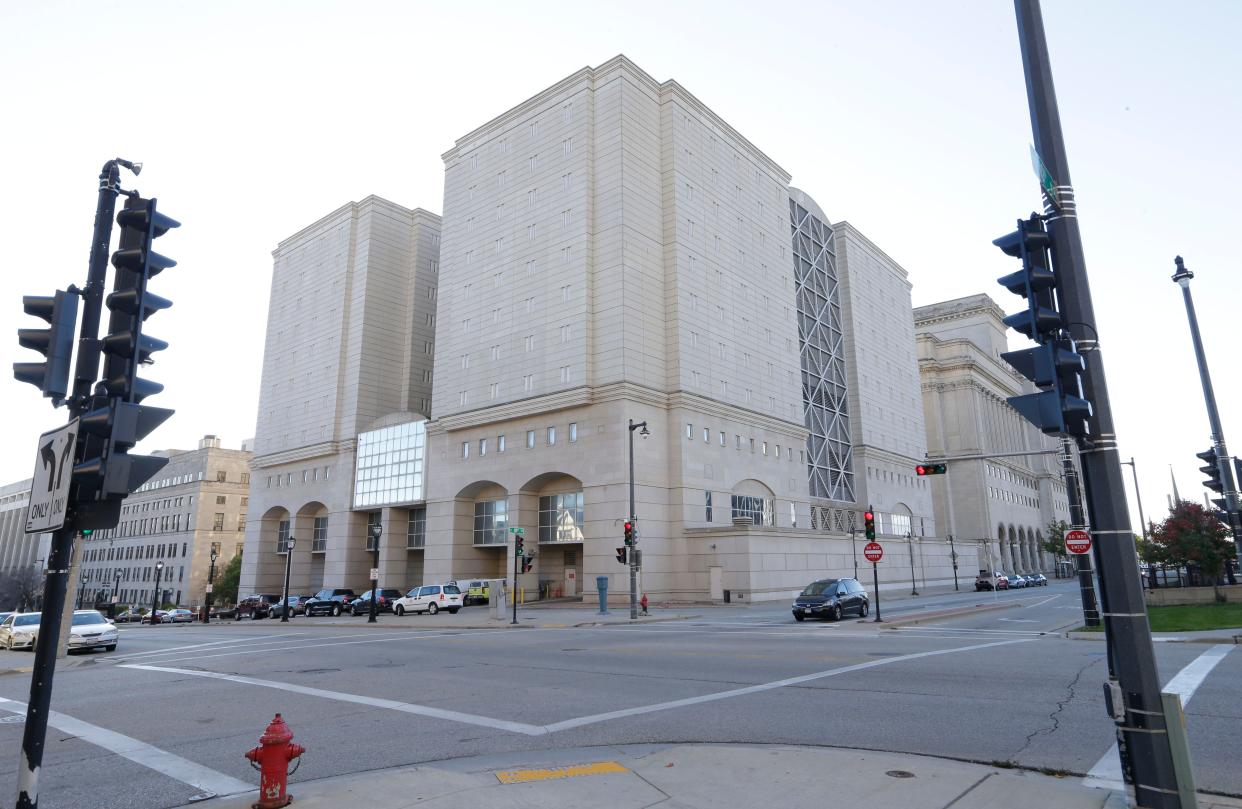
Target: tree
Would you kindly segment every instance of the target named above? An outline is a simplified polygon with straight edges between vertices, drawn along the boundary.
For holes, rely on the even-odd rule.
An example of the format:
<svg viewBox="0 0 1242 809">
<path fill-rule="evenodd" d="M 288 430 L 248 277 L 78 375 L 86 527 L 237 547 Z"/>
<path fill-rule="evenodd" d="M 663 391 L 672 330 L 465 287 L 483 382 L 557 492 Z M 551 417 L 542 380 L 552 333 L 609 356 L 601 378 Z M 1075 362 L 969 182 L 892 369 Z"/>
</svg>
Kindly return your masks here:
<svg viewBox="0 0 1242 809">
<path fill-rule="evenodd" d="M 1151 526 L 1149 532 L 1150 542 L 1157 547 L 1153 551 L 1168 562 L 1180 566 L 1194 564 L 1212 580 L 1217 602 L 1223 600 L 1218 588 L 1219 580 L 1229 560 L 1234 558 L 1235 550 L 1227 528 L 1201 505 L 1188 501 L 1180 501 L 1173 506 L 1168 517 L 1162 522 Z"/>
<path fill-rule="evenodd" d="M 0 609 L 32 610 L 41 598 L 43 581 L 40 569 L 36 564 L 12 572 L 0 575 Z"/>
<path fill-rule="evenodd" d="M 1046 536 L 1042 543 L 1043 549 L 1057 559 L 1066 557 L 1064 538 L 1065 533 L 1070 530 L 1070 526 L 1063 520 L 1058 521 L 1054 520 L 1049 522 L 1045 530 Z"/>
<path fill-rule="evenodd" d="M 234 604 L 237 600 L 242 556 L 239 552 L 231 558 L 215 583 L 213 592 L 214 600 L 220 603 Z"/>
</svg>

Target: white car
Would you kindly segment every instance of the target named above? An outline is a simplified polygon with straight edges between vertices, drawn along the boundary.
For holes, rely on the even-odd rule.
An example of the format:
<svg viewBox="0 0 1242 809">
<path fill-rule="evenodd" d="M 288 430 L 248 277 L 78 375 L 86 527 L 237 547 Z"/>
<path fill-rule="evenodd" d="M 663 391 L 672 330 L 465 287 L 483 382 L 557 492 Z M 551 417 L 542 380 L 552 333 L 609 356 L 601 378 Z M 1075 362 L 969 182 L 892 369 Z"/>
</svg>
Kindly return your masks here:
<svg viewBox="0 0 1242 809">
<path fill-rule="evenodd" d="M 33 649 L 38 635 L 41 613 L 35 612 L 28 613 L 12 613 L 0 623 L 0 645 L 9 650 L 27 648 Z"/>
<path fill-rule="evenodd" d="M 103 648 L 107 651 L 115 650 L 118 638 L 118 630 L 97 610 L 76 610 L 73 614 L 70 630 L 68 650 Z"/>
<path fill-rule="evenodd" d="M 400 616 L 407 612 L 426 612 L 434 614 L 443 609 L 455 614 L 462 607 L 463 601 L 459 587 L 453 583 L 444 585 L 426 585 L 412 589 L 403 597 L 395 601 L 393 609 L 395 614 Z"/>
</svg>

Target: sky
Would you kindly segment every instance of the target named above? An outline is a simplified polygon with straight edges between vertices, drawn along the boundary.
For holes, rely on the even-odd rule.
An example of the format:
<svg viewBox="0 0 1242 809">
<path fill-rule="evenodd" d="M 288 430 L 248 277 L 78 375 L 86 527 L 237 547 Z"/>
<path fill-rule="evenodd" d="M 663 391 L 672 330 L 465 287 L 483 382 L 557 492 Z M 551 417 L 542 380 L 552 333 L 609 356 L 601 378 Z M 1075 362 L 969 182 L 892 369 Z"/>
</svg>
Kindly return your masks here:
<svg viewBox="0 0 1242 809">
<path fill-rule="evenodd" d="M 0 198 L 3 269 L 0 273 L 0 391 L 0 483 L 31 475 L 38 434 L 65 422 L 35 388 L 11 379 L 10 363 L 40 359 L 17 345 L 15 330 L 43 323 L 22 313 L 21 298 L 85 282 L 99 167 L 114 156 L 145 163 L 141 176 L 122 178 L 184 224 L 158 243 L 179 265 L 155 278 L 150 289 L 175 305 L 149 319 L 147 332 L 170 343 L 145 374 L 167 387 L 147 403 L 177 410 L 140 450 L 192 447 L 209 432 L 233 448 L 254 433 L 272 263 L 276 243 L 345 203 L 375 194 L 406 206 L 442 210 L 443 154 L 459 137 L 573 72 L 623 52 L 658 80 L 675 79 L 792 174 L 834 221 L 849 220 L 908 270 L 915 306 L 985 292 L 1011 313 L 1023 304 L 995 282 L 1014 267 L 991 243 L 1041 203 L 1028 152 L 1032 139 L 1012 3 L 1003 0 L 847 2 L 508 2 L 66 2 L 0 3 L 0 153 L 8 154 L 9 192 Z M 1172 471 L 1183 496 L 1203 501 L 1196 453 L 1210 446 L 1210 433 L 1181 294 L 1170 278 L 1175 254 L 1186 259 L 1226 437 L 1242 448 L 1234 305 L 1242 297 L 1237 262 L 1238 131 L 1242 130 L 1242 51 L 1236 47 L 1242 3 L 1200 0 L 1174 6 L 1112 0 L 1046 0 L 1043 10 L 1121 455 L 1135 458 L 1147 519 L 1165 515 Z"/>
</svg>

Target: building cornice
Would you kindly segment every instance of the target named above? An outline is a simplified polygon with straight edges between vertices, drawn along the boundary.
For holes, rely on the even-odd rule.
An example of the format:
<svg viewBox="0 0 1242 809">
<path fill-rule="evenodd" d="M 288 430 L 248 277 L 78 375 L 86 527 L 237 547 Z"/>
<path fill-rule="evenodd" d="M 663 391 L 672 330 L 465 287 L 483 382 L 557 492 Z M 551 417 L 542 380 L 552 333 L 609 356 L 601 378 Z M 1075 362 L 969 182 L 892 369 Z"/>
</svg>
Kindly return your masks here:
<svg viewBox="0 0 1242 809">
<path fill-rule="evenodd" d="M 748 422 L 759 428 L 805 436 L 807 431 L 801 422 L 792 422 L 683 391 L 665 393 L 626 381 L 593 387 L 584 386 L 564 391 L 508 402 L 501 405 L 479 409 L 438 418 L 428 424 L 429 435 L 481 427 L 486 425 L 575 408 L 621 401 L 634 402 L 665 410 L 688 409 L 728 420 Z"/>
<path fill-rule="evenodd" d="M 908 288 L 912 288 L 912 284 L 908 280 L 908 273 L 903 266 L 889 255 L 847 220 L 842 220 L 832 224 L 834 235 L 838 237 L 850 237 L 862 243 L 883 259 L 896 270 L 902 281 L 906 283 Z M 840 250 L 837 257 L 840 258 Z"/>
<path fill-rule="evenodd" d="M 297 246 L 305 240 L 307 236 L 315 231 L 338 221 L 356 216 L 361 209 L 368 206 L 385 207 L 396 210 L 412 220 L 420 218 L 432 218 L 437 224 L 442 220 L 439 215 L 422 208 L 410 209 L 376 195 L 370 195 L 361 200 L 348 202 L 278 242 L 277 247 L 271 252 L 275 258 L 283 251 L 291 247 Z"/>
<path fill-rule="evenodd" d="M 251 469 L 258 469 L 272 467 L 326 456 L 330 456 L 353 451 L 356 440 L 352 438 L 347 440 L 322 442 L 273 453 L 254 456 L 250 463 Z"/>
</svg>

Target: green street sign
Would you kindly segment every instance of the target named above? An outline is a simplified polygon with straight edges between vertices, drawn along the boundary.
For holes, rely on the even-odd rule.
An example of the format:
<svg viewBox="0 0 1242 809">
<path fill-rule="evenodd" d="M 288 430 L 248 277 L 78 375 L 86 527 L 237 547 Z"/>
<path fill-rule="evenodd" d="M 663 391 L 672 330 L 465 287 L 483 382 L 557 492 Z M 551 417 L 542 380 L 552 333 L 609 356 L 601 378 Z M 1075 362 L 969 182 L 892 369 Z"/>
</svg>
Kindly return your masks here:
<svg viewBox="0 0 1242 809">
<path fill-rule="evenodd" d="M 524 529 L 521 527 L 511 527 L 508 529 L 510 533 L 519 534 L 524 534 Z"/>
<path fill-rule="evenodd" d="M 1059 199 L 1056 192 L 1056 184 L 1051 174 L 1033 145 L 1031 145 L 1030 149 L 1033 168 L 1043 191 L 1046 196 L 1052 203 L 1055 207 L 1059 208 Z"/>
</svg>

